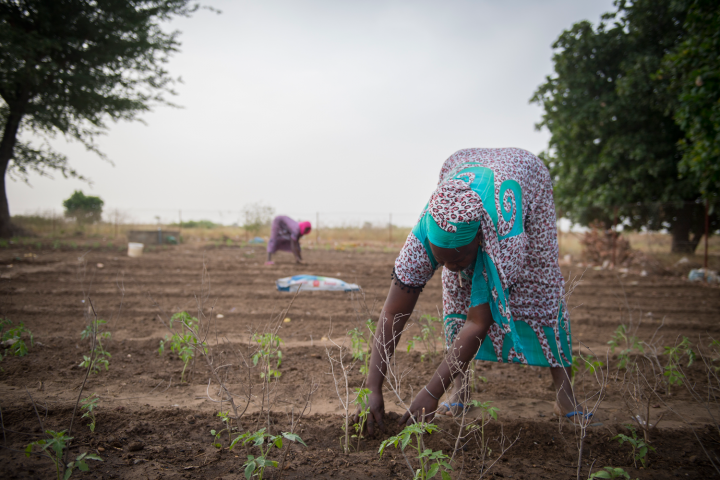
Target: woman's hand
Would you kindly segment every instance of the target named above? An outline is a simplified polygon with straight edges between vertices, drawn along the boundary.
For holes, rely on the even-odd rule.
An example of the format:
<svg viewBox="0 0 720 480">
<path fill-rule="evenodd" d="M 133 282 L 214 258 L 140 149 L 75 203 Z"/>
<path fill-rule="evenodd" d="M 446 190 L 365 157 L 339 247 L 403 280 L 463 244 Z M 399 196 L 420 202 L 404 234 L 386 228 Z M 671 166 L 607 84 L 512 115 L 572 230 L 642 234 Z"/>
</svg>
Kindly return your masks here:
<svg viewBox="0 0 720 480">
<path fill-rule="evenodd" d="M 376 393 L 371 392 L 368 398 L 368 413 L 366 419 L 366 427 L 368 436 L 373 436 L 377 432 L 384 432 L 384 428 L 383 417 L 385 412 L 384 409 L 384 400 L 381 392 Z M 360 414 L 360 408 L 359 406 L 353 418 L 353 423 L 360 423 L 359 412 Z"/>
<path fill-rule="evenodd" d="M 409 426 L 415 422 L 421 421 L 424 408 L 425 414 L 425 422 L 428 422 L 432 420 L 438 407 L 438 401 L 429 394 L 425 388 L 422 388 L 418 393 L 410 406 L 409 410 L 412 414 L 412 418 L 409 412 L 406 412 L 402 417 L 399 422 L 402 426 L 404 424 Z"/>
</svg>

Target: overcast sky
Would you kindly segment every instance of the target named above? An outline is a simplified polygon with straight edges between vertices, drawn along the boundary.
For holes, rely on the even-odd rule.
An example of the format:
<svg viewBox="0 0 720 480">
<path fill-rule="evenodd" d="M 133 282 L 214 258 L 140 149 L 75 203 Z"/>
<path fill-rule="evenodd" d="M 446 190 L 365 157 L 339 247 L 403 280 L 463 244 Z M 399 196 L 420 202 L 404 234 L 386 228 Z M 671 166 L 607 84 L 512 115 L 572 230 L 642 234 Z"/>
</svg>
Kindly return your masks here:
<svg viewBox="0 0 720 480">
<path fill-rule="evenodd" d="M 142 117 L 146 123 L 117 123 L 97 142 L 115 163 L 114 168 L 76 143 L 56 142 L 55 147 L 68 156 L 73 167 L 93 180 L 92 188 L 78 180 L 31 178 L 31 187 L 19 182 L 7 182 L 11 214 L 63 209 L 60 203 L 76 189 L 102 197 L 108 209 L 118 208 L 137 220 L 152 220 L 157 214 L 166 222 L 176 220 L 180 209 L 184 219 L 210 218 L 232 224 L 245 204 L 261 202 L 300 219 L 314 220 L 317 211 L 322 219 L 386 221 L 391 212 L 395 223 L 411 225 L 433 190 L 442 162 L 458 149 L 476 147 L 520 147 L 537 154 L 547 147 L 548 133 L 534 129 L 542 111 L 527 101 L 552 70 L 552 44 L 563 30 L 586 18 L 596 25 L 602 13 L 613 10 L 612 0 L 400 1 L 206 0 L 224 13 L 198 12 L 192 18 L 173 21 L 170 27 L 181 30 L 181 49 L 168 66 L 172 75 L 183 77 L 174 101 L 185 108 L 160 107 Z"/>
</svg>

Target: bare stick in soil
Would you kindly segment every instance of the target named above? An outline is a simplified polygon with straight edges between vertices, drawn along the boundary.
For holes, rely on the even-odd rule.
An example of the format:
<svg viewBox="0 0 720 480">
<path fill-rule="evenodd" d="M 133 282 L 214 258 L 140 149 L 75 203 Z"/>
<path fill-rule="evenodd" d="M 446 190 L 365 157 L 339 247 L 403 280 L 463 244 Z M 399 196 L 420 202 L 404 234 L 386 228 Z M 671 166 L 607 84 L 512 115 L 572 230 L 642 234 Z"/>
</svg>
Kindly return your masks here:
<svg viewBox="0 0 720 480">
<path fill-rule="evenodd" d="M 350 397 L 347 367 L 345 366 L 344 359 L 346 349 L 343 344 L 339 344 L 332 339 L 332 322 L 327 337 L 327 339 L 338 349 L 337 360 L 326 345 L 325 350 L 330 363 L 334 386 L 340 403 L 344 411 L 344 439 L 343 450 L 346 455 L 349 454 L 349 417 Z M 340 389 L 341 379 L 344 384 L 344 401 Z M 335 368 L 336 363 L 340 370 L 342 377 L 338 378 Z"/>
</svg>

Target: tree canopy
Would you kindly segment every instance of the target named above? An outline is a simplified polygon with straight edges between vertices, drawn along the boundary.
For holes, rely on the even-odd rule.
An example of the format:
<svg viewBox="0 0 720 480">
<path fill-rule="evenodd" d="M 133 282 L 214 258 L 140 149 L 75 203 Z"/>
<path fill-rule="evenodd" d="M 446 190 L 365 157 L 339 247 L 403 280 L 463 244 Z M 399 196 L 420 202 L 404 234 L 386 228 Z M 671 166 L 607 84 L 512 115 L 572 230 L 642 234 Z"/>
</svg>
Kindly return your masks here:
<svg viewBox="0 0 720 480">
<path fill-rule="evenodd" d="M 102 216 L 102 209 L 104 205 L 104 201 L 96 196 L 86 196 L 82 191 L 76 190 L 70 197 L 63 202 L 63 206 L 65 209 L 65 217 L 74 218 L 80 227 L 86 224 L 91 224 L 100 221 Z"/>
<path fill-rule="evenodd" d="M 668 55 L 676 51 L 686 35 L 687 12 L 671 0 L 639 0 L 632 3 L 617 1 L 618 12 L 606 14 L 596 29 L 587 21 L 578 23 L 560 35 L 552 47 L 557 50 L 553 57 L 555 73 L 540 86 L 531 100 L 542 105 L 545 111 L 538 128 L 547 127 L 551 134 L 549 149 L 541 154 L 554 179 L 557 206 L 569 219 L 584 225 L 598 219 L 608 225 L 617 219 L 632 228 L 669 229 L 673 234 L 673 251 L 693 251 L 703 232 L 703 215 L 702 196 L 696 175 L 682 175 L 683 143 L 687 137 L 683 124 L 675 116 L 677 101 L 672 92 L 671 79 L 658 73 L 666 64 Z"/>
<path fill-rule="evenodd" d="M 3 130 L 0 145 L 0 237 L 12 234 L 5 184 L 6 173 L 24 180 L 30 170 L 44 175 L 56 170 L 66 176 L 80 176 L 69 165 L 66 157 L 50 148 L 46 140 L 59 134 L 78 141 L 104 158 L 94 142 L 97 136 L 108 130 L 108 120 L 133 120 L 156 104 L 169 104 L 165 95 L 174 93 L 171 87 L 175 81 L 163 67 L 170 55 L 179 49 L 178 32 L 163 32 L 160 23 L 176 16 L 188 16 L 199 7 L 187 0 L 97 0 L 90 2 L 83 0 L 0 0 L 0 124 Z M 17 137 L 24 131 L 32 133 L 34 138 L 46 139 L 38 145 L 20 142 Z"/>
<path fill-rule="evenodd" d="M 713 0 L 696 0 L 691 2 L 686 1 L 676 2 L 671 7 L 677 10 L 687 9 L 684 36 L 678 47 L 664 58 L 663 67 L 658 74 L 659 78 L 669 82 L 670 91 L 673 95 L 673 107 L 675 118 L 685 133 L 685 138 L 679 142 L 684 155 L 680 165 L 680 172 L 692 178 L 697 182 L 704 197 L 716 201 L 720 191 L 720 2 Z"/>
</svg>

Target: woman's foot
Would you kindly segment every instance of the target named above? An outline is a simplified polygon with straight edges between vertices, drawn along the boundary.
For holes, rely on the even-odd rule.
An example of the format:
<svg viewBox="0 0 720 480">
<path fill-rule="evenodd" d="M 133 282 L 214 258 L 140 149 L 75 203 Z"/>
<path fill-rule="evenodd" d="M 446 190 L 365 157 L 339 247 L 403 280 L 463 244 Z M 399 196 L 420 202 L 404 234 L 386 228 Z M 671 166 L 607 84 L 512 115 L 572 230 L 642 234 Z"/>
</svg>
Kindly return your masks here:
<svg viewBox="0 0 720 480">
<path fill-rule="evenodd" d="M 556 401 L 554 405 L 554 414 L 561 419 L 566 418 L 573 423 L 577 425 L 588 424 L 593 415 L 592 413 L 584 413 L 584 409 L 579 405 L 576 406 L 574 410 L 568 411 L 563 411 L 557 401 Z"/>
<path fill-rule="evenodd" d="M 438 408 L 437 415 L 457 416 L 462 415 L 470 396 L 469 386 L 467 381 L 463 382 L 463 375 L 458 375 L 453 382 L 453 387 L 446 397 L 446 401 L 442 402 Z"/>
</svg>

